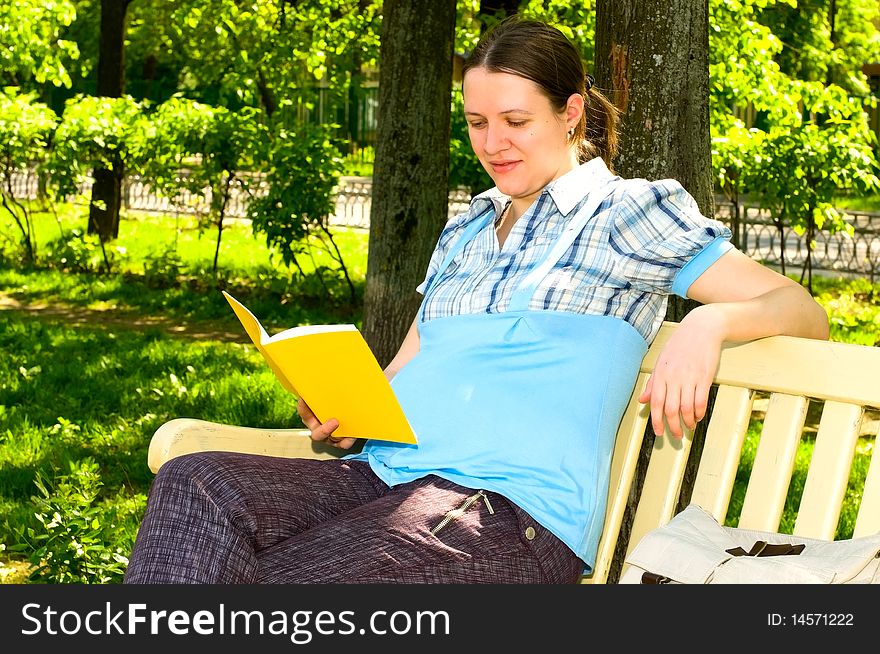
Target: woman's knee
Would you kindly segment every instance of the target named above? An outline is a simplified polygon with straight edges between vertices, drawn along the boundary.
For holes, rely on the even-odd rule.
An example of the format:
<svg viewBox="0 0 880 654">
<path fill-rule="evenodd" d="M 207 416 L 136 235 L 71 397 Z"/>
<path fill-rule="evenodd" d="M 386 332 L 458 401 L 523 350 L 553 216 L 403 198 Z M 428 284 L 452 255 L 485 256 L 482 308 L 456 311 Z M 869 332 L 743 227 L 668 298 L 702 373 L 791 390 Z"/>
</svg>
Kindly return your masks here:
<svg viewBox="0 0 880 654">
<path fill-rule="evenodd" d="M 177 484 L 183 481 L 187 482 L 206 476 L 209 471 L 216 468 L 216 461 L 218 452 L 197 452 L 180 455 L 166 461 L 158 470 L 153 483 L 154 485 Z"/>
<path fill-rule="evenodd" d="M 170 459 L 161 466 L 153 480 L 150 492 L 151 496 L 168 495 L 178 496 L 183 495 L 214 496 L 228 493 L 236 487 L 234 466 L 230 466 L 230 453 L 209 451 L 184 454 Z"/>
</svg>

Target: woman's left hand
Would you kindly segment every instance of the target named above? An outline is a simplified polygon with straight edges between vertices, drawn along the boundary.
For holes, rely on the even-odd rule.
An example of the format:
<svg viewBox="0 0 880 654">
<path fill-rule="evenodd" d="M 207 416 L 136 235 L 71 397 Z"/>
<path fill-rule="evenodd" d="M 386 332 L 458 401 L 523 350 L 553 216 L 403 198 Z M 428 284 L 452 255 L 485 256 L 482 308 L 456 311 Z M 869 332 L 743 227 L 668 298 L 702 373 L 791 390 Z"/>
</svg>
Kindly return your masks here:
<svg viewBox="0 0 880 654">
<path fill-rule="evenodd" d="M 663 349 L 657 361 L 655 368 L 639 398 L 641 403 L 650 403 L 652 429 L 657 436 L 664 433 L 664 418 L 672 437 L 682 438 L 684 434 L 683 426 L 692 431 L 706 413 L 710 388 L 717 370 L 723 338 L 722 324 L 709 305 L 693 309 L 681 322 Z"/>
</svg>

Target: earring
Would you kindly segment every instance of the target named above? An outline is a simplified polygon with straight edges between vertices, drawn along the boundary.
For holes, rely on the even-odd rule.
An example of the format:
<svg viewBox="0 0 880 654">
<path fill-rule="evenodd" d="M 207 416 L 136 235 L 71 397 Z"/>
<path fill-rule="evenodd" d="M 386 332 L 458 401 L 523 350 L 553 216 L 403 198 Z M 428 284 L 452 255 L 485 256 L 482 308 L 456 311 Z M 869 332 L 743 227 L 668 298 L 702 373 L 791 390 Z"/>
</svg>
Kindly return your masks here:
<svg viewBox="0 0 880 654">
<path fill-rule="evenodd" d="M 575 127 L 571 127 L 568 131 L 568 136 L 570 137 L 574 137 Z"/>
</svg>

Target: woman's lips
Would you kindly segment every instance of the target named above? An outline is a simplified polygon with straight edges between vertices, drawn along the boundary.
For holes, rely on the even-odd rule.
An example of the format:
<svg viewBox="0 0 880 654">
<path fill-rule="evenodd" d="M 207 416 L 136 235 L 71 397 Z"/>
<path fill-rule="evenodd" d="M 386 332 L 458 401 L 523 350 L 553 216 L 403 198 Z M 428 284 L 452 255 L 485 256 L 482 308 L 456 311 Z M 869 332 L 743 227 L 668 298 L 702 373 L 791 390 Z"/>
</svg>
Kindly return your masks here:
<svg viewBox="0 0 880 654">
<path fill-rule="evenodd" d="M 509 172 L 515 168 L 521 161 L 491 161 L 489 162 L 494 172 L 499 173 L 505 173 Z"/>
</svg>

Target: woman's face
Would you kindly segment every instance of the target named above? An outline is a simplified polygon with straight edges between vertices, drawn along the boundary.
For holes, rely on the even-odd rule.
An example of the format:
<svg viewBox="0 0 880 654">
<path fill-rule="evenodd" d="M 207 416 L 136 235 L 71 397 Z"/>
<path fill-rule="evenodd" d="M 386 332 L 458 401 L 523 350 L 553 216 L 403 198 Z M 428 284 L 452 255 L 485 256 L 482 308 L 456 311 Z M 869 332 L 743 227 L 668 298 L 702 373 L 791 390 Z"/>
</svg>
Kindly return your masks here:
<svg viewBox="0 0 880 654">
<path fill-rule="evenodd" d="M 548 183 L 578 166 L 577 153 L 569 144 L 568 130 L 577 124 L 583 110 L 582 96 L 573 95 L 564 111 L 560 113 L 554 110 L 548 98 L 533 81 L 512 74 L 490 72 L 479 66 L 468 71 L 463 80 L 464 111 L 472 147 L 482 165 L 491 177 L 500 191 L 516 200 L 533 202 Z"/>
</svg>

